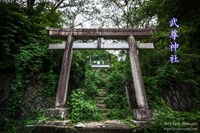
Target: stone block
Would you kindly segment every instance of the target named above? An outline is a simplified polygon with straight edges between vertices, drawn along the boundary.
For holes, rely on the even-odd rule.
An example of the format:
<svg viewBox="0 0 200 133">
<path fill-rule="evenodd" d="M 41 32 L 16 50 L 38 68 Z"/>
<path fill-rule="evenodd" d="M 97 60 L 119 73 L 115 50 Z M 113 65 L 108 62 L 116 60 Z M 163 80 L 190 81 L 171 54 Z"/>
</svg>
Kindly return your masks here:
<svg viewBox="0 0 200 133">
<path fill-rule="evenodd" d="M 139 127 L 146 128 L 148 125 L 148 121 L 142 121 L 130 120 Z"/>
<path fill-rule="evenodd" d="M 149 109 L 133 109 L 133 118 L 134 120 L 145 121 L 152 119 L 153 119 L 154 115 L 154 111 Z"/>
<path fill-rule="evenodd" d="M 51 109 L 47 109 L 47 116 L 51 118 L 62 118 L 62 119 L 66 118 L 69 113 L 69 108 L 49 108 Z"/>
<path fill-rule="evenodd" d="M 58 126 L 68 126 L 69 125 L 71 121 L 69 120 L 65 120 L 63 121 L 47 121 L 46 120 L 45 125 Z"/>
</svg>

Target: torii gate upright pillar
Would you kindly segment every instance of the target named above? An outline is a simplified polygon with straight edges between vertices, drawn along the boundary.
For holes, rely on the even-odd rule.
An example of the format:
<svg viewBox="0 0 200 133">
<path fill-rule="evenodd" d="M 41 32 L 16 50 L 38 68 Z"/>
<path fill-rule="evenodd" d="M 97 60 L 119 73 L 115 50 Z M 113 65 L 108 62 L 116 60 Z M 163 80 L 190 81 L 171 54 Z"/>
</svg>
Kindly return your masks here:
<svg viewBox="0 0 200 133">
<path fill-rule="evenodd" d="M 73 49 L 72 51 L 73 41 L 73 37 L 70 33 L 70 35 L 68 35 L 67 40 L 65 46 L 65 48 L 63 58 L 61 70 L 60 74 L 58 87 L 57 90 L 55 105 L 57 107 L 52 109 L 48 109 L 47 114 L 48 116 L 53 117 L 58 117 L 65 118 L 69 112 L 69 108 L 64 108 L 67 97 L 68 87 L 70 72 L 72 56 Z"/>
<path fill-rule="evenodd" d="M 135 40 L 134 36 L 130 35 L 128 38 L 129 48 L 130 64 L 131 64 L 132 74 L 134 86 L 135 91 L 135 95 L 137 103 L 138 109 L 133 109 L 133 113 L 134 119 L 139 120 L 146 120 L 152 117 L 153 113 L 152 110 L 149 110 L 146 95 L 144 85 L 144 81 L 143 81 L 141 69 L 138 57 L 137 50 L 137 44 Z"/>
<path fill-rule="evenodd" d="M 72 51 L 73 39 L 72 35 L 69 35 L 65 46 L 64 54 L 62 64 L 60 76 L 59 81 L 57 92 L 55 104 L 56 107 L 64 107 L 67 97 L 68 85 L 70 72 L 72 56 Z"/>
</svg>

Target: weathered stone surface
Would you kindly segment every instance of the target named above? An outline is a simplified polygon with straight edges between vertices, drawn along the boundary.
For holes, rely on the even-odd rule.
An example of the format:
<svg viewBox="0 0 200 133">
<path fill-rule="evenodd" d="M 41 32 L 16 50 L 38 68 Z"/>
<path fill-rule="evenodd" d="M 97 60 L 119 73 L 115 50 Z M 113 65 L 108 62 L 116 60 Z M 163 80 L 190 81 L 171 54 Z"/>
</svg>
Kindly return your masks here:
<svg viewBox="0 0 200 133">
<path fill-rule="evenodd" d="M 166 95 L 165 98 L 168 103 L 170 103 L 170 100 L 168 95 Z"/>
<path fill-rule="evenodd" d="M 141 121 L 131 120 L 132 122 L 138 126 L 143 128 L 148 126 L 148 123 L 147 125 L 148 121 Z"/>
<path fill-rule="evenodd" d="M 97 108 L 101 109 L 105 109 L 106 107 L 106 106 L 103 102 L 103 104 L 96 103 L 98 104 L 96 104 Z"/>
<path fill-rule="evenodd" d="M 131 127 L 125 124 L 120 120 L 105 120 L 107 121 L 97 122 L 92 122 L 84 123 L 85 127 L 88 128 L 102 128 L 109 129 L 107 128 L 120 129 L 130 129 Z"/>
<path fill-rule="evenodd" d="M 144 109 L 142 108 L 148 109 L 148 105 L 145 91 L 143 78 L 142 75 L 141 69 L 138 56 L 137 52 L 137 48 L 135 38 L 135 37 L 131 35 L 128 37 L 129 49 L 129 54 L 131 67 L 133 80 L 136 99 L 137 101 L 137 105 L 139 109 Z"/>
<path fill-rule="evenodd" d="M 24 133 L 133 133 L 133 130 L 135 129 L 128 128 L 130 129 L 122 128 L 71 128 L 67 127 L 53 126 L 39 126 L 27 125 L 24 130 Z"/>
<path fill-rule="evenodd" d="M 69 108 L 51 108 L 47 110 L 47 115 L 48 117 L 57 118 L 66 118 L 69 113 Z"/>
<path fill-rule="evenodd" d="M 32 109 L 33 108 L 37 110 L 43 108 L 50 108 L 54 102 L 55 100 L 55 98 L 45 96 L 41 96 L 39 95 L 38 97 L 38 92 L 39 92 L 43 84 L 39 81 L 34 81 L 34 84 L 31 84 L 27 87 L 26 92 L 23 98 L 22 107 L 22 111 L 21 116 L 25 116 L 30 114 L 28 113 L 31 113 Z"/>
<path fill-rule="evenodd" d="M 59 28 L 52 28 L 48 27 L 45 29 L 47 29 L 49 36 L 54 37 L 61 38 L 65 38 L 69 35 L 72 35 L 77 38 L 85 39 L 89 39 L 102 37 L 106 39 L 125 39 L 129 36 L 132 35 L 138 38 L 147 38 L 151 37 L 153 33 L 153 29 L 151 28 L 142 28 L 132 29 L 112 28 L 103 28 L 89 29 L 83 28 L 85 29 L 77 29 Z"/>
<path fill-rule="evenodd" d="M 191 85 L 189 85 L 185 83 L 175 83 L 177 84 L 170 83 L 168 87 L 164 87 L 162 90 L 162 94 L 161 92 L 163 98 L 167 104 L 175 110 L 180 111 L 190 111 L 192 108 L 192 100 L 194 96 L 194 92 L 193 94 Z"/>
<path fill-rule="evenodd" d="M 133 80 L 126 80 L 124 83 L 124 87 L 128 98 L 128 102 L 130 109 L 134 109 L 138 108 L 137 105 L 135 93 L 133 84 Z"/>
<path fill-rule="evenodd" d="M 59 82 L 57 90 L 55 106 L 58 107 L 64 107 L 67 97 L 68 89 L 69 78 L 70 74 L 71 64 L 73 49 L 72 51 L 73 39 L 72 35 L 69 35 L 67 39 L 66 46 L 64 52 L 62 64 L 59 80 Z"/>
<path fill-rule="evenodd" d="M 78 128 L 84 128 L 86 126 L 82 123 L 80 122 L 78 123 L 73 127 Z"/>
<path fill-rule="evenodd" d="M 174 101 L 175 101 L 175 103 L 178 103 L 178 99 L 176 95 L 174 96 Z M 176 93 L 175 93 L 176 94 Z"/>
<path fill-rule="evenodd" d="M 122 49 L 128 50 L 129 48 L 129 47 L 128 43 L 107 43 L 101 44 L 98 46 L 99 45 L 95 42 L 87 43 L 82 43 L 74 42 L 72 48 L 75 49 L 86 49 L 90 50 L 91 49 L 99 49 L 114 50 L 124 50 Z M 138 43 L 137 41 L 137 48 L 140 49 L 154 49 L 154 47 L 153 43 Z M 65 49 L 65 43 L 60 43 L 62 44 L 49 44 L 49 49 Z"/>
<path fill-rule="evenodd" d="M 153 118 L 154 114 L 154 111 L 149 109 L 133 109 L 133 114 L 134 120 L 145 121 Z"/>
<path fill-rule="evenodd" d="M 0 72 L 0 109 L 4 107 L 2 106 L 7 102 L 5 101 L 9 98 L 10 94 L 11 87 L 11 83 L 15 76 L 15 73 L 13 72 Z"/>
<path fill-rule="evenodd" d="M 47 121 L 46 120 L 45 125 L 60 126 L 68 126 L 69 125 L 71 121 L 69 120 L 64 120 L 62 121 Z"/>
</svg>

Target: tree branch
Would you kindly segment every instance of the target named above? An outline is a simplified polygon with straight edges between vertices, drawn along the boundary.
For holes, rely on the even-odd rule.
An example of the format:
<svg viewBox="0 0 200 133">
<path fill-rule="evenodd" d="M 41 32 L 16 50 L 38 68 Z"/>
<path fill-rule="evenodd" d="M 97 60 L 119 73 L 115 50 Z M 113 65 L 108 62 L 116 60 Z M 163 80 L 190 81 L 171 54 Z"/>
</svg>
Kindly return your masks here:
<svg viewBox="0 0 200 133">
<path fill-rule="evenodd" d="M 54 4 L 55 9 L 56 9 L 62 4 L 64 0 L 59 0 L 61 1 L 57 1 L 59 2 Z"/>
</svg>

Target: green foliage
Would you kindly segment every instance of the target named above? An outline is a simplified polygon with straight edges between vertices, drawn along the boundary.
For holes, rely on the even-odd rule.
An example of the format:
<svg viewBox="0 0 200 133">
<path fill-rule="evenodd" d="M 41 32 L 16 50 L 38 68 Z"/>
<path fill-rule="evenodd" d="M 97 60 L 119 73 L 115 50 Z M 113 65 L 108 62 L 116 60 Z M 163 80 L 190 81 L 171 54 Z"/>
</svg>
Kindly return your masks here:
<svg viewBox="0 0 200 133">
<path fill-rule="evenodd" d="M 85 85 L 85 89 L 87 94 L 89 98 L 94 99 L 98 94 L 98 89 L 104 85 L 105 84 L 102 78 L 102 77 L 99 72 L 92 70 L 87 70 L 85 74 L 86 74 Z"/>
<path fill-rule="evenodd" d="M 27 8 L 22 6 L 15 3 L 8 4 L 0 2 L 1 11 L 0 12 L 0 20 L 1 18 L 0 27 L 1 32 L 0 35 L 0 57 L 1 55 L 0 64 L 0 70 L 5 71 L 8 69 L 14 70 L 16 75 L 15 79 L 12 84 L 11 96 L 6 102 L 6 106 L 4 110 L 0 112 L 2 119 L 0 119 L 0 125 L 1 131 L 8 132 L 21 132 L 24 125 L 28 123 L 33 123 L 37 117 L 44 118 L 44 110 L 42 114 L 42 112 L 34 108 L 29 112 L 28 117 L 22 117 L 22 114 L 25 113 L 23 109 L 24 103 L 24 97 L 26 92 L 27 87 L 32 85 L 37 87 L 34 88 L 41 90 L 38 92 L 42 96 L 54 96 L 55 91 L 58 79 L 57 74 L 56 68 L 58 67 L 59 63 L 57 59 L 57 53 L 53 52 L 48 52 L 47 44 L 51 41 L 47 36 L 45 28 L 47 26 L 59 26 L 61 19 L 60 17 L 61 13 L 51 8 L 53 6 L 49 3 L 44 3 L 40 2 L 32 9 Z M 30 99 L 26 104 L 31 103 L 35 96 L 33 95 Z M 38 83 L 41 88 L 37 88 Z M 50 19 L 50 15 L 53 19 Z"/>
<path fill-rule="evenodd" d="M 115 108 L 111 109 L 110 109 L 106 116 L 107 116 L 108 119 L 126 119 L 131 117 L 131 110 L 128 108 L 124 109 Z M 125 102 L 124 104 L 126 104 Z"/>
<path fill-rule="evenodd" d="M 112 72 L 109 78 L 109 82 L 107 86 L 108 86 L 107 92 L 108 96 L 107 94 L 107 100 L 106 98 L 105 102 L 108 108 L 114 108 L 123 109 L 127 107 L 128 106 L 127 103 L 127 98 L 125 92 L 124 85 L 123 87 L 124 77 L 120 74 L 119 74 L 114 71 L 113 74 Z"/>
<path fill-rule="evenodd" d="M 0 2 L 1 11 L 0 12 L 0 19 L 4 21 L 1 21 L 0 24 L 0 31 L 1 29 L 0 38 L 1 42 L 0 49 L 0 57 L 1 55 L 0 64 L 0 68 L 2 69 L 9 67 L 13 67 L 14 65 L 15 54 L 16 54 L 18 50 L 17 46 L 24 44 L 26 44 L 28 36 L 26 36 L 28 33 L 28 31 L 27 31 L 30 27 L 28 20 L 28 18 L 23 14 L 23 10 L 20 10 L 20 9 L 19 5 L 13 4 L 7 4 Z"/>
<path fill-rule="evenodd" d="M 41 87 L 43 88 L 41 88 L 39 93 L 41 96 L 54 97 L 56 93 L 56 89 L 58 82 L 58 75 L 51 70 L 52 71 L 43 74 L 44 78 L 44 82 L 45 82 L 44 86 Z"/>
<path fill-rule="evenodd" d="M 44 63 L 44 59 L 47 54 L 47 48 L 43 46 L 41 45 L 43 44 L 39 44 L 35 43 L 37 44 L 31 44 L 25 47 L 21 48 L 20 52 L 19 53 L 16 57 L 16 62 L 15 66 L 20 73 L 26 72 L 29 73 L 25 75 L 30 76 L 29 78 L 34 76 L 34 74 L 40 72 L 45 62 Z M 21 65 L 22 64 L 24 65 Z"/>
<path fill-rule="evenodd" d="M 85 89 L 76 89 L 78 90 L 74 90 L 71 96 L 70 101 L 70 105 L 71 109 L 70 118 L 72 121 L 74 123 L 82 121 L 96 120 L 100 120 L 100 114 L 99 116 L 97 108 L 96 106 L 94 102 L 95 101 L 89 100 L 86 98 L 89 97 L 85 94 L 88 93 L 83 90 Z"/>
<path fill-rule="evenodd" d="M 116 64 L 115 62 L 115 66 L 111 69 L 112 71 L 108 74 L 110 74 L 108 80 L 109 82 L 105 85 L 107 85 L 107 94 L 106 98 L 104 102 L 106 105 L 110 110 L 107 115 L 108 118 L 111 119 L 125 119 L 131 115 L 130 109 L 128 107 L 128 102 L 124 87 L 125 76 L 124 78 L 123 74 L 127 73 L 124 71 L 124 73 L 118 73 L 117 71 L 121 69 L 121 68 L 125 66 L 123 65 L 127 66 L 127 64 L 119 62 L 119 64 Z"/>
<path fill-rule="evenodd" d="M 73 84 L 73 88 L 78 88 L 78 85 L 85 84 L 83 83 L 86 75 L 85 76 L 86 66 L 86 56 L 84 52 L 85 51 L 81 51 L 77 50 L 73 52 L 73 57 L 71 65 L 70 76 L 70 80 L 69 82 Z"/>
<path fill-rule="evenodd" d="M 44 45 L 45 44 L 41 42 L 45 42 L 47 37 L 46 34 L 46 29 L 45 31 L 46 26 L 58 26 L 62 21 L 61 17 L 61 13 L 52 8 L 52 4 L 51 4 L 47 2 L 41 2 L 33 9 L 22 7 L 16 3 L 8 4 L 1 2 L 0 3 L 1 10 L 0 13 L 0 19 L 4 21 L 0 21 L 0 31 L 1 29 L 0 38 L 0 44 L 1 42 L 0 49 L 0 56 L 2 57 L 0 60 L 0 69 L 8 68 L 14 68 L 15 60 L 15 56 L 19 51 L 19 47 L 22 46 L 27 46 L 27 45 L 39 43 Z M 52 18 L 54 19 L 50 19 L 50 16 Z"/>
<path fill-rule="evenodd" d="M 166 131 L 164 132 L 168 131 L 164 129 L 168 128 L 176 128 L 174 129 L 183 128 L 183 129 L 190 128 L 196 128 L 197 126 L 197 122 L 199 117 L 199 114 L 194 113 L 190 112 L 191 113 L 185 112 L 178 112 L 173 110 L 165 104 L 163 100 L 161 99 L 160 98 L 160 103 L 159 107 L 154 108 L 155 110 L 155 116 L 154 120 L 149 121 L 149 125 L 148 128 L 145 129 L 145 132 L 153 132 L 158 133 Z M 195 123 L 196 123 L 196 125 L 191 125 Z M 186 125 L 187 124 L 189 125 Z"/>
<path fill-rule="evenodd" d="M 154 51 L 140 51 L 140 61 L 145 82 L 145 86 L 149 102 L 150 108 L 156 109 L 156 119 L 151 124 L 151 131 L 148 130 L 148 132 L 163 132 L 164 124 L 168 122 L 171 123 L 192 122 L 196 122 L 199 116 L 193 114 L 193 111 L 197 114 L 199 110 L 199 89 L 200 85 L 198 76 L 200 71 L 198 66 L 199 62 L 199 45 L 200 40 L 198 39 L 199 33 L 199 14 L 195 13 L 199 11 L 199 2 L 196 0 L 192 1 L 176 0 L 168 0 L 164 1 L 160 0 L 151 0 L 142 5 L 132 14 L 136 15 L 138 23 L 146 22 L 146 26 L 149 26 L 149 23 L 145 20 L 156 18 L 157 22 L 155 26 L 156 30 L 153 36 L 152 41 L 154 41 L 155 49 Z M 182 84 L 183 82 L 192 86 L 191 91 L 195 92 L 194 93 L 193 103 L 193 110 L 189 112 L 178 112 L 174 111 L 170 108 L 164 102 L 161 97 L 161 92 L 163 88 L 169 87 L 173 84 Z M 179 31 L 178 29 L 179 37 L 177 40 L 180 45 L 180 47 L 176 54 L 180 57 L 180 62 L 176 64 L 169 64 L 169 51 L 168 47 L 170 42 L 169 38 L 170 30 L 169 25 L 169 21 L 172 17 L 176 17 L 180 26 Z"/>
</svg>

